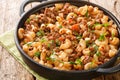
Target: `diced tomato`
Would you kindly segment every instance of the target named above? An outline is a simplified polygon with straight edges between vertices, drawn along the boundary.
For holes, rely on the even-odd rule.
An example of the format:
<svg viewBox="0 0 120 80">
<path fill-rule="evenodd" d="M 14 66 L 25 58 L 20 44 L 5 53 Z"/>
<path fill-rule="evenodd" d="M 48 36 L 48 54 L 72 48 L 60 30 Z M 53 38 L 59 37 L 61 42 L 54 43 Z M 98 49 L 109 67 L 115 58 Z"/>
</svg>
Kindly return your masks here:
<svg viewBox="0 0 120 80">
<path fill-rule="evenodd" d="M 71 29 L 74 31 L 79 31 L 79 25 L 77 24 L 75 24 L 71 26 Z"/>
<path fill-rule="evenodd" d="M 64 41 L 64 38 L 63 37 L 59 37 L 60 42 L 61 41 Z"/>
<path fill-rule="evenodd" d="M 80 16 L 82 14 L 79 12 L 76 13 Z"/>
<path fill-rule="evenodd" d="M 72 23 L 73 20 L 71 19 L 67 20 L 70 22 L 68 23 Z"/>
</svg>

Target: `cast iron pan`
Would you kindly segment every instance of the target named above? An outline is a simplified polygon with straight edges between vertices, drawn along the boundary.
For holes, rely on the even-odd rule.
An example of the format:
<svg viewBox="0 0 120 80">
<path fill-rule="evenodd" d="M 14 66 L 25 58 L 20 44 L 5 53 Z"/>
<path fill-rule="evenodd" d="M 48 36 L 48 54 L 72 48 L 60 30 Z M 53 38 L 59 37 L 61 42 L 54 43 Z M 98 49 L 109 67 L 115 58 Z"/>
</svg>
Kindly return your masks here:
<svg viewBox="0 0 120 80">
<path fill-rule="evenodd" d="M 18 49 L 27 65 L 33 70 L 39 74 L 39 75 L 44 77 L 50 80 L 89 80 L 96 77 L 100 75 L 111 73 L 117 72 L 120 71 L 120 64 L 117 65 L 112 67 L 112 66 L 115 62 L 118 57 L 120 57 L 120 49 L 119 47 L 118 54 L 115 56 L 109 61 L 102 65 L 101 65 L 98 67 L 94 69 L 86 70 L 76 71 L 70 70 L 72 71 L 63 71 L 57 70 L 50 68 L 47 67 L 39 64 L 29 57 L 22 49 L 19 44 L 20 42 L 18 38 L 18 33 L 17 33 L 19 28 L 24 26 L 24 23 L 28 17 L 32 14 L 37 12 L 44 8 L 51 6 L 52 6 L 56 3 L 65 3 L 67 2 L 72 4 L 78 6 L 90 5 L 95 6 L 99 8 L 101 10 L 107 15 L 110 16 L 108 17 L 114 21 L 114 23 L 119 27 L 117 28 L 120 36 L 120 23 L 116 17 L 110 12 L 104 8 L 98 5 L 88 2 L 81 0 L 54 0 L 50 1 L 42 0 L 25 0 L 21 6 L 20 10 L 20 14 L 21 18 L 19 21 L 15 31 L 15 42 Z M 26 12 L 24 12 L 24 9 L 27 4 L 31 3 L 32 2 L 42 2 L 39 5 L 33 8 Z"/>
</svg>

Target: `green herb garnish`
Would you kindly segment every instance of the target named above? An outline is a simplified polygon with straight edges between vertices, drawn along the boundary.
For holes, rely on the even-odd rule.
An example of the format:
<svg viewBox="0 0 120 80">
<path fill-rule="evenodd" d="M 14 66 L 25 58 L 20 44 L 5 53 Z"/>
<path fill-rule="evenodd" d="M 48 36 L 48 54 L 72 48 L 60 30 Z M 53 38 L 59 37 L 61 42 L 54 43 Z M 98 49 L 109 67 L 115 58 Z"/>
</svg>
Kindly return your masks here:
<svg viewBox="0 0 120 80">
<path fill-rule="evenodd" d="M 59 27 L 61 30 L 62 26 L 63 25 L 61 25 L 57 27 Z"/>
<path fill-rule="evenodd" d="M 98 50 L 98 46 L 96 44 L 94 47 L 94 51 L 91 53 L 95 54 Z"/>
<path fill-rule="evenodd" d="M 101 26 L 101 24 L 99 23 L 95 23 L 94 26 Z"/>
<path fill-rule="evenodd" d="M 30 19 L 29 18 L 25 21 L 28 23 L 30 23 Z"/>
<path fill-rule="evenodd" d="M 51 58 L 50 57 L 46 57 L 46 60 L 51 60 Z"/>
<path fill-rule="evenodd" d="M 85 18 L 86 16 L 88 19 L 89 16 L 88 9 L 85 14 Z"/>
<path fill-rule="evenodd" d="M 94 46 L 94 51 L 96 52 L 98 50 L 98 46 Z"/>
<path fill-rule="evenodd" d="M 97 23 L 96 22 L 93 26 L 94 29 L 96 26 L 101 26 L 103 24 Z"/>
<path fill-rule="evenodd" d="M 112 38 L 116 36 L 114 35 L 116 34 L 112 33 Z"/>
<path fill-rule="evenodd" d="M 46 42 L 46 39 L 45 38 L 41 38 L 40 41 L 42 43 Z"/>
<path fill-rule="evenodd" d="M 51 44 L 55 44 L 53 43 L 56 41 L 52 40 L 50 42 Z"/>
<path fill-rule="evenodd" d="M 72 33 L 76 36 L 80 35 L 79 34 L 79 33 L 75 31 Z"/>
<path fill-rule="evenodd" d="M 50 60 L 55 61 L 56 60 L 55 55 L 54 53 L 50 55 Z"/>
<path fill-rule="evenodd" d="M 101 41 L 105 40 L 105 34 L 101 34 L 98 40 Z"/>
<path fill-rule="evenodd" d="M 56 60 L 59 62 L 64 64 L 64 62 L 60 60 Z"/>
<path fill-rule="evenodd" d="M 48 42 L 47 47 L 50 48 L 51 44 L 49 43 Z"/>
<path fill-rule="evenodd" d="M 56 41 L 56 46 L 60 46 L 60 42 L 57 38 Z"/>
<path fill-rule="evenodd" d="M 44 36 L 45 34 L 43 30 L 39 30 L 36 34 L 38 36 Z"/>
<path fill-rule="evenodd" d="M 72 61 L 68 62 L 71 64 L 75 64 L 76 63 Z"/>
<path fill-rule="evenodd" d="M 77 64 L 83 65 L 82 64 L 82 63 L 80 59 L 76 59 L 75 62 Z"/>
<path fill-rule="evenodd" d="M 96 54 L 98 57 L 101 55 L 100 51 L 97 51 Z"/>
<path fill-rule="evenodd" d="M 79 41 L 82 37 L 82 35 L 77 35 L 76 37 Z"/>
<path fill-rule="evenodd" d="M 88 29 L 91 29 L 91 25 L 89 23 L 88 25 Z"/>
<path fill-rule="evenodd" d="M 94 33 L 95 30 L 91 29 L 91 27 L 88 27 L 88 32 L 93 33 Z M 93 28 L 93 27 L 92 26 L 92 28 Z"/>
<path fill-rule="evenodd" d="M 39 57 L 40 56 L 40 52 L 36 52 L 34 55 L 34 56 Z"/>
<path fill-rule="evenodd" d="M 27 46 L 31 46 L 33 42 L 29 42 L 25 44 L 27 44 Z"/>
<path fill-rule="evenodd" d="M 86 40 L 86 46 L 89 47 L 90 45 L 90 40 Z"/>
<path fill-rule="evenodd" d="M 36 35 L 39 36 L 42 34 L 39 32 L 37 32 Z"/>
<path fill-rule="evenodd" d="M 108 27 L 109 25 L 109 23 L 108 23 L 101 24 L 105 27 Z"/>
</svg>

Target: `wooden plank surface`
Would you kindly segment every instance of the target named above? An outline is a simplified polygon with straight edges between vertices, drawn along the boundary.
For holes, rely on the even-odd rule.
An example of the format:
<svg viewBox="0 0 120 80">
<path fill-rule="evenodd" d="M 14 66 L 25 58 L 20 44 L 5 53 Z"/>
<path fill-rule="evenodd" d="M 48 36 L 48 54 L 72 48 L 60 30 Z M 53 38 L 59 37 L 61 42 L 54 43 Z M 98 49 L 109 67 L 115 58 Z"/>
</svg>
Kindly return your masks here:
<svg viewBox="0 0 120 80">
<path fill-rule="evenodd" d="M 22 65 L 17 62 L 3 47 L 0 47 L 0 58 L 1 56 L 0 63 L 0 80 L 34 80 L 33 76 L 27 71 L 22 67 Z M 15 27 L 16 27 L 18 21 L 20 17 L 19 16 L 19 10 L 20 4 L 24 1 L 22 0 L 1 0 L 0 3 L 0 34 L 4 33 L 4 32 L 9 30 Z"/>
<path fill-rule="evenodd" d="M 0 80 L 34 80 L 33 76 L 21 66 L 22 65 L 18 63 L 3 47 L 0 47 Z M 1 0 L 0 3 L 0 34 L 4 33 L 6 31 L 10 30 L 12 28 L 16 27 L 16 25 L 20 18 L 19 15 L 19 8 L 21 4 L 24 0 Z M 120 0 L 89 0 L 87 1 L 92 2 L 102 6 L 113 13 L 120 21 Z M 116 73 L 104 76 L 100 76 L 100 77 L 93 80 L 120 80 L 120 72 L 119 72 L 117 73 Z M 31 7 L 36 4 L 31 4 L 26 8 L 31 8 Z"/>
</svg>

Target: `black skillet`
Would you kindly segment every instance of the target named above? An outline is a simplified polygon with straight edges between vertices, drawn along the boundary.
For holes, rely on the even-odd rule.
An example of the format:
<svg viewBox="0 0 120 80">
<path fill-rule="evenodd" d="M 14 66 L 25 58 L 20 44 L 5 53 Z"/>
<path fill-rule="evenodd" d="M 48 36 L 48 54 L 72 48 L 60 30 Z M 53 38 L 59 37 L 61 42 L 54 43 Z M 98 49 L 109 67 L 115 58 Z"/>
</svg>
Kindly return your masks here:
<svg viewBox="0 0 120 80">
<path fill-rule="evenodd" d="M 98 67 L 94 69 L 78 71 L 72 71 L 74 70 L 68 71 L 63 71 L 57 70 L 50 68 L 47 67 L 39 64 L 29 57 L 22 49 L 19 44 L 20 42 L 18 38 L 18 33 L 17 33 L 19 28 L 24 26 L 24 23 L 28 17 L 32 14 L 37 12 L 44 8 L 51 6 L 52 6 L 56 3 L 65 3 L 67 2 L 72 4 L 78 6 L 90 5 L 95 6 L 99 8 L 101 10 L 107 15 L 108 15 L 110 19 L 112 19 L 117 26 L 118 26 L 118 31 L 120 36 L 120 23 L 116 17 L 110 12 L 104 8 L 100 6 L 86 1 L 80 0 L 54 0 L 50 1 L 42 0 L 25 0 L 21 6 L 20 11 L 21 19 L 19 21 L 15 31 L 15 41 L 16 45 L 24 60 L 27 65 L 33 70 L 39 74 L 39 75 L 44 77 L 50 80 L 89 80 L 96 77 L 100 75 L 111 73 L 117 72 L 120 71 L 120 64 L 116 65 L 117 66 L 112 66 L 115 62 L 118 57 L 120 57 L 120 49 L 119 47 L 118 54 L 115 56 L 109 61 L 102 65 L 101 65 Z M 39 5 L 33 8 L 26 12 L 24 12 L 24 9 L 27 4 L 31 3 L 32 2 L 42 2 Z"/>
</svg>

